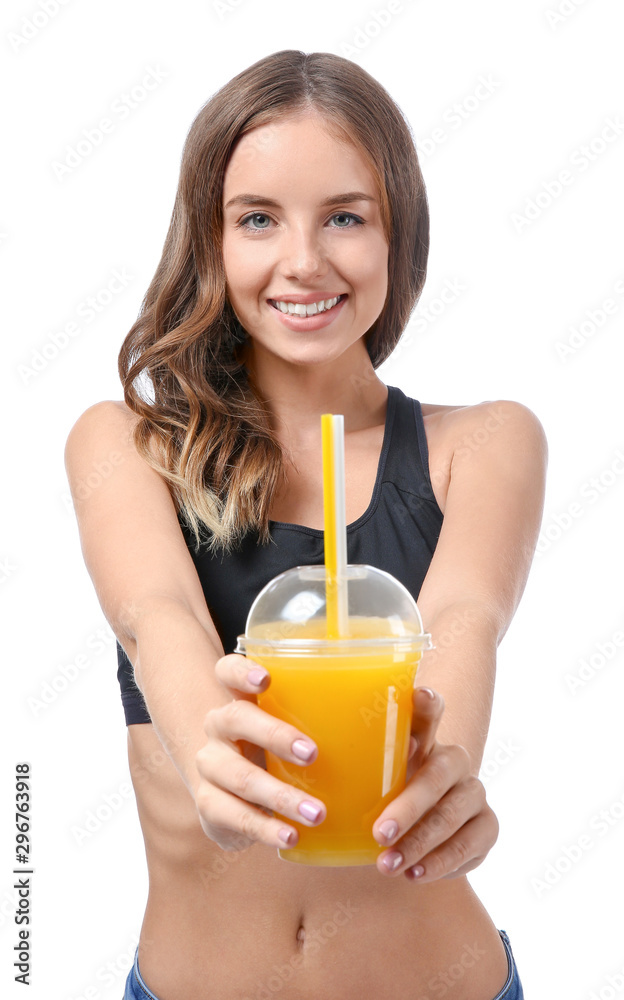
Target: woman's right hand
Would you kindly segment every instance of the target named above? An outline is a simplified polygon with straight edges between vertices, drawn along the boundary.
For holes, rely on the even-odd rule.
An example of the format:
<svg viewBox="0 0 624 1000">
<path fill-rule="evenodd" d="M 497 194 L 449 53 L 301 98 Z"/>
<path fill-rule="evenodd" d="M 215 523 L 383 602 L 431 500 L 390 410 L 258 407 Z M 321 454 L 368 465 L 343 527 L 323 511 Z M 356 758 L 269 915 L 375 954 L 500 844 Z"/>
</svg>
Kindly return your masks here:
<svg viewBox="0 0 624 1000">
<path fill-rule="evenodd" d="M 294 727 L 263 711 L 256 702 L 255 696 L 269 686 L 271 676 L 259 664 L 241 654 L 232 653 L 217 659 L 215 666 L 216 677 L 232 693 L 232 701 L 223 706 L 209 710 L 204 720 L 207 742 L 195 758 L 201 781 L 196 793 L 196 803 L 202 830 L 225 851 L 241 850 L 256 842 L 279 848 L 296 846 L 299 831 L 271 815 L 275 811 L 306 826 L 315 827 L 326 817 L 326 805 L 299 788 L 281 781 L 267 773 L 264 750 L 268 750 L 284 760 L 305 767 L 316 759 L 318 749 L 310 738 Z"/>
</svg>

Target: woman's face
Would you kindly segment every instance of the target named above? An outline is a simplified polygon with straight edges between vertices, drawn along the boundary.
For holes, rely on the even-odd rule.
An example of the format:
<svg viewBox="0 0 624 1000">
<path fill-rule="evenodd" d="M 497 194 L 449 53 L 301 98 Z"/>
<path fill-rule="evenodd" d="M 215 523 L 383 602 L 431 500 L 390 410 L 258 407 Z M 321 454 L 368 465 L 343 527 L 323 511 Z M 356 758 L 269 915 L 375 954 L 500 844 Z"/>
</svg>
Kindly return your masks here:
<svg viewBox="0 0 624 1000">
<path fill-rule="evenodd" d="M 365 160 L 353 146 L 340 143 L 327 132 L 322 119 L 314 112 L 303 118 L 293 118 L 253 129 L 238 141 L 225 172 L 223 198 L 223 251 L 227 295 L 236 315 L 251 339 L 246 345 L 246 364 L 280 360 L 297 365 L 332 362 L 351 348 L 357 353 L 366 349 L 362 338 L 382 311 L 388 288 L 388 245 L 383 230 L 376 182 Z M 290 304 L 311 304 L 308 318 L 283 312 Z M 338 297 L 340 302 L 323 312 L 325 301 Z"/>
</svg>

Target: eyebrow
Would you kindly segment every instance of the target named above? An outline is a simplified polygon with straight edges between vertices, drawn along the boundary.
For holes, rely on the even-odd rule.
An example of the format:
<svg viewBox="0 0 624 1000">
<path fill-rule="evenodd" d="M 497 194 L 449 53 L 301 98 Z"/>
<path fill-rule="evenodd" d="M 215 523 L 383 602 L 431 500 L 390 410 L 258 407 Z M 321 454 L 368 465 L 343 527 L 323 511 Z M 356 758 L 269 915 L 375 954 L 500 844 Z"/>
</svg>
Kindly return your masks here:
<svg viewBox="0 0 624 1000">
<path fill-rule="evenodd" d="M 276 208 L 282 207 L 278 202 L 273 199 L 260 195 L 244 193 L 236 196 L 229 200 L 223 210 L 235 205 L 251 205 L 260 204 Z M 332 195 L 320 202 L 320 206 L 323 207 L 339 204 L 347 204 L 359 201 L 366 201 L 375 202 L 376 198 L 363 192 L 355 191 L 342 194 Z"/>
</svg>

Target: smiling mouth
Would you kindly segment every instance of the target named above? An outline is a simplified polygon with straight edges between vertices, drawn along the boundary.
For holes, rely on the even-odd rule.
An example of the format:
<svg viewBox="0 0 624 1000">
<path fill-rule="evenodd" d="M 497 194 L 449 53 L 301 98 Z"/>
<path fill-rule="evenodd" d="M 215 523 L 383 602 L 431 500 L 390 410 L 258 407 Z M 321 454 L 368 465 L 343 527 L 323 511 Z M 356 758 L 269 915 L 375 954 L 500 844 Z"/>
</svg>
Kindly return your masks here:
<svg viewBox="0 0 624 1000">
<path fill-rule="evenodd" d="M 344 293 L 332 299 L 320 300 L 317 302 L 308 304 L 287 302 L 285 301 L 279 303 L 275 300 L 268 299 L 270 305 L 278 311 L 290 316 L 305 318 L 329 312 L 343 301 L 347 297 Z"/>
</svg>

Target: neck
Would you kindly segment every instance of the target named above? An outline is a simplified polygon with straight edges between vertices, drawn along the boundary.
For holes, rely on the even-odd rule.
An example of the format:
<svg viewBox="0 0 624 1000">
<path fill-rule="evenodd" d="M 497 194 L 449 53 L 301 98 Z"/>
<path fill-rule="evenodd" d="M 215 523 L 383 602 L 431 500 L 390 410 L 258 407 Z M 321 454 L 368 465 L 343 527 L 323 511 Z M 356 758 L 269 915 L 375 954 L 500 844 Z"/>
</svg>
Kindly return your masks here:
<svg viewBox="0 0 624 1000">
<path fill-rule="evenodd" d="M 364 343 L 359 341 L 363 350 L 354 351 L 350 359 L 344 356 L 328 364 L 306 365 L 292 365 L 275 358 L 258 358 L 256 354 L 246 359 L 250 382 L 265 401 L 271 415 L 272 428 L 281 442 L 293 450 L 320 447 L 321 431 L 321 415 L 325 413 L 343 414 L 345 434 L 365 430 L 384 421 L 388 394 L 386 385 L 376 375 Z"/>
</svg>

